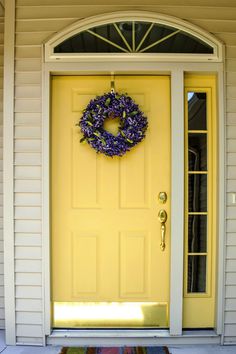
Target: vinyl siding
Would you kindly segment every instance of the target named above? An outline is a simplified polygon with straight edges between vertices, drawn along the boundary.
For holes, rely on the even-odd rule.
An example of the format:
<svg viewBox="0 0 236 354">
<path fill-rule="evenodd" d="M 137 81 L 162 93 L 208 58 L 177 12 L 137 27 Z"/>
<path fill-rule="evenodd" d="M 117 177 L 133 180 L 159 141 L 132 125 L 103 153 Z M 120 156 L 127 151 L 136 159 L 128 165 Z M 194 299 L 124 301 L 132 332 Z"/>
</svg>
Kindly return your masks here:
<svg viewBox="0 0 236 354">
<path fill-rule="evenodd" d="M 41 223 L 41 128 L 42 124 L 41 107 L 42 103 L 41 88 L 41 44 L 55 33 L 71 23 L 88 16 L 121 10 L 135 10 L 152 11 L 178 17 L 197 25 L 212 33 L 226 44 L 226 85 L 227 99 L 226 103 L 227 149 L 227 232 L 225 288 L 226 292 L 225 307 L 225 343 L 236 342 L 236 207 L 230 203 L 230 192 L 236 191 L 236 25 L 236 5 L 235 0 L 183 0 L 148 0 L 144 6 L 142 0 L 130 0 L 127 5 L 127 0 L 115 0 L 111 2 L 107 0 L 36 0 L 17 0 L 16 17 L 16 61 L 15 84 L 15 226 L 16 320 L 17 343 L 43 343 L 42 312 L 42 279 L 41 246 L 42 242 Z"/>
</svg>

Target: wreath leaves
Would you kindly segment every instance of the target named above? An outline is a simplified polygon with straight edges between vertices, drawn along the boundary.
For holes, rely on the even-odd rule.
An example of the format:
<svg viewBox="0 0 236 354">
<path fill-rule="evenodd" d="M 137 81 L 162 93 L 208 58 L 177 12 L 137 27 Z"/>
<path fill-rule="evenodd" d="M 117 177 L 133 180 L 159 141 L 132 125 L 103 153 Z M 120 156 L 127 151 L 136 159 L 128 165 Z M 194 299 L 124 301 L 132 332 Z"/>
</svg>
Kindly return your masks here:
<svg viewBox="0 0 236 354">
<path fill-rule="evenodd" d="M 132 98 L 126 94 L 110 92 L 100 96 L 98 96 L 90 101 L 83 113 L 79 123 L 75 125 L 80 126 L 83 136 L 80 140 L 81 143 L 87 142 L 92 147 L 99 153 L 102 153 L 110 157 L 117 156 L 122 156 L 134 146 L 144 139 L 148 125 L 147 119 Z M 114 135 L 104 129 L 104 121 L 108 118 L 115 118 L 120 117 L 120 124 L 118 130 L 118 134 Z"/>
</svg>

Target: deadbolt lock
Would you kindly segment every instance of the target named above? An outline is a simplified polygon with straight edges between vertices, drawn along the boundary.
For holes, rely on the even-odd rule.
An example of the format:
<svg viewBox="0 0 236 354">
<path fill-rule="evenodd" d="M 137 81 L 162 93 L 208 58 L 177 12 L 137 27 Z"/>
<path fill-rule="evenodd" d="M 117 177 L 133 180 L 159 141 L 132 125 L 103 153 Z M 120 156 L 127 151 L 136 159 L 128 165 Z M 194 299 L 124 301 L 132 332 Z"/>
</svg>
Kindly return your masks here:
<svg viewBox="0 0 236 354">
<path fill-rule="evenodd" d="M 167 195 L 166 192 L 160 192 L 158 196 L 158 198 L 159 202 L 163 204 L 166 203 L 167 199 Z"/>
</svg>

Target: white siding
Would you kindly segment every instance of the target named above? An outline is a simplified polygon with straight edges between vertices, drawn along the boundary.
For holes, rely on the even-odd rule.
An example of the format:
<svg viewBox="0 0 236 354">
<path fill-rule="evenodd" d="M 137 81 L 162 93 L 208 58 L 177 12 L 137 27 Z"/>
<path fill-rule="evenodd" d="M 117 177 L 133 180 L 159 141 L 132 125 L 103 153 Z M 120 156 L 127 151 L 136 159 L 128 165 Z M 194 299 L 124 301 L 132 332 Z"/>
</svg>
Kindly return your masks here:
<svg viewBox="0 0 236 354">
<path fill-rule="evenodd" d="M 0 328 L 4 328 L 4 321 L 5 317 L 4 312 L 4 298 L 3 293 L 4 295 L 3 286 L 4 288 L 3 273 L 4 269 L 3 264 L 3 187 L 3 174 L 2 170 L 3 164 L 3 111 L 3 52 L 4 44 L 3 46 L 4 23 L 4 12 L 2 6 L 0 6 Z"/>
<path fill-rule="evenodd" d="M 227 192 L 236 191 L 236 25 L 236 5 L 235 0 L 184 0 L 149 0 L 147 5 L 143 5 L 143 0 L 130 0 L 128 4 L 126 0 L 118 0 L 110 1 L 102 0 L 30 0 L 18 0 L 16 12 L 16 55 L 15 96 L 15 247 L 16 261 L 15 265 L 16 279 L 16 301 L 17 343 L 43 343 L 42 315 L 41 244 L 42 237 L 41 232 L 41 127 L 42 123 L 41 110 L 41 45 L 43 41 L 73 22 L 88 16 L 120 10 L 140 10 L 153 11 L 178 17 L 195 24 L 211 32 L 226 43 L 226 66 L 227 74 L 226 78 L 227 98 L 227 150 L 228 154 L 227 181 Z M 227 243 L 225 321 L 225 342 L 236 342 L 236 207 L 230 204 L 230 195 L 228 195 L 227 210 Z M 2 37 L 0 33 L 0 42 Z"/>
</svg>

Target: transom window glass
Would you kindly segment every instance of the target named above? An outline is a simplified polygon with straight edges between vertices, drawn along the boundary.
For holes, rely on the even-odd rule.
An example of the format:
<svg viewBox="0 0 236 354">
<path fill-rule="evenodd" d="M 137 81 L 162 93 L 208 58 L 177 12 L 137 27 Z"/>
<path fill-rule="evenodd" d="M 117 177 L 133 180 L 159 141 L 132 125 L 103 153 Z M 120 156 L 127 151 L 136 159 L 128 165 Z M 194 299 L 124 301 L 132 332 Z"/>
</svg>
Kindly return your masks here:
<svg viewBox="0 0 236 354">
<path fill-rule="evenodd" d="M 117 22 L 96 26 L 78 33 L 62 42 L 54 47 L 54 53 L 156 53 L 205 54 L 214 54 L 214 48 L 198 38 L 180 29 L 161 24 L 151 22 L 135 21 L 125 21 L 123 22 Z"/>
</svg>

